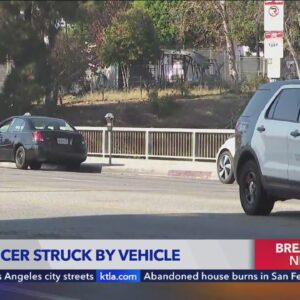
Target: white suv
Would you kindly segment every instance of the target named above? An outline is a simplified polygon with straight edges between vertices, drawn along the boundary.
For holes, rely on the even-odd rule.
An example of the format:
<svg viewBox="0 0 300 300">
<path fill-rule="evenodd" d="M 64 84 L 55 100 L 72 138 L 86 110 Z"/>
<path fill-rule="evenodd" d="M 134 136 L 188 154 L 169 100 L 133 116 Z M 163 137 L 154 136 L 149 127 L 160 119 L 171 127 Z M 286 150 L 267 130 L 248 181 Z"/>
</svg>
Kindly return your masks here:
<svg viewBox="0 0 300 300">
<path fill-rule="evenodd" d="M 262 85 L 251 99 L 238 121 L 236 127 L 236 151 L 234 159 L 234 173 L 240 189 L 240 198 L 241 204 L 246 214 L 253 215 L 268 215 L 273 208 L 275 201 L 296 198 L 300 199 L 300 80 L 292 80 L 290 81 L 281 81 Z"/>
</svg>

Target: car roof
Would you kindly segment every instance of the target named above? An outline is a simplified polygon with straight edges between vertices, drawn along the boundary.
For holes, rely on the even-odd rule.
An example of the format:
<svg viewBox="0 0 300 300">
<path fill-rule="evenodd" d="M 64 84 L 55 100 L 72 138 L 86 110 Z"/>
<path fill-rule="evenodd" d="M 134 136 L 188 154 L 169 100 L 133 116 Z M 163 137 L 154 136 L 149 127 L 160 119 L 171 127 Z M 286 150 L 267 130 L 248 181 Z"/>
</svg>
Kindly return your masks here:
<svg viewBox="0 0 300 300">
<path fill-rule="evenodd" d="M 261 85 L 259 89 L 261 90 L 265 89 L 270 90 L 278 90 L 281 86 L 286 85 L 300 85 L 300 81 L 299 79 L 295 79 L 293 80 L 285 80 L 277 81 L 269 83 L 264 83 L 266 84 Z"/>
<path fill-rule="evenodd" d="M 17 118 L 26 119 L 43 119 L 62 120 L 64 120 L 60 118 L 56 118 L 44 116 L 43 116 L 27 115 L 23 115 L 19 116 L 13 116 L 7 119 Z"/>
</svg>

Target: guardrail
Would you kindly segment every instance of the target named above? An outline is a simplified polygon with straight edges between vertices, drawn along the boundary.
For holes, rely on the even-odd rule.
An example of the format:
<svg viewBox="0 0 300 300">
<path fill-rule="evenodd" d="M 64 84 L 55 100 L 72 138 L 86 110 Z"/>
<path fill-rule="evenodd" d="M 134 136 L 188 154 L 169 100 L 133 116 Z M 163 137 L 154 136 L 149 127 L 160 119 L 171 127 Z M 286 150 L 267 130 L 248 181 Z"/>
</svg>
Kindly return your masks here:
<svg viewBox="0 0 300 300">
<path fill-rule="evenodd" d="M 109 146 L 108 132 L 106 127 L 75 127 L 83 134 L 88 146 L 88 151 L 90 155 L 100 155 L 104 157 L 108 156 L 110 146 L 112 150 L 112 156 L 117 157 L 135 157 L 148 159 L 153 158 L 193 160 L 214 160 L 218 150 L 227 139 L 234 134 L 234 130 L 220 129 L 185 129 L 163 128 L 142 128 L 114 127 L 112 134 L 112 145 Z"/>
</svg>

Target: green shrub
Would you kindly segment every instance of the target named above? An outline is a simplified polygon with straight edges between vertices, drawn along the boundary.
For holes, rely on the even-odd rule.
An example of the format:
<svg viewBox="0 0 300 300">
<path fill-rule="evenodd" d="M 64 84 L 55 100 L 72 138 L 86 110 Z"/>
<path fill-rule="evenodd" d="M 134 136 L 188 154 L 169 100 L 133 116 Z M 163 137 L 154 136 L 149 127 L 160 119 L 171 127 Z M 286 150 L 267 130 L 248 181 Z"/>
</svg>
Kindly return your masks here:
<svg viewBox="0 0 300 300">
<path fill-rule="evenodd" d="M 154 101 L 158 100 L 158 90 L 155 86 L 154 88 L 149 89 L 148 96 L 149 101 Z"/>
<path fill-rule="evenodd" d="M 243 93 L 254 93 L 260 85 L 267 82 L 268 81 L 266 77 L 261 76 L 257 76 L 249 79 L 243 80 L 240 86 L 240 91 Z"/>
<path fill-rule="evenodd" d="M 189 94 L 189 87 L 188 83 L 182 80 L 177 80 L 175 85 L 175 89 L 180 93 L 182 97 L 188 96 Z"/>
<path fill-rule="evenodd" d="M 176 108 L 178 104 L 176 102 L 173 97 L 169 96 L 163 96 L 163 97 L 150 100 L 152 112 L 158 116 L 161 117 L 163 117 L 171 115 Z"/>
</svg>

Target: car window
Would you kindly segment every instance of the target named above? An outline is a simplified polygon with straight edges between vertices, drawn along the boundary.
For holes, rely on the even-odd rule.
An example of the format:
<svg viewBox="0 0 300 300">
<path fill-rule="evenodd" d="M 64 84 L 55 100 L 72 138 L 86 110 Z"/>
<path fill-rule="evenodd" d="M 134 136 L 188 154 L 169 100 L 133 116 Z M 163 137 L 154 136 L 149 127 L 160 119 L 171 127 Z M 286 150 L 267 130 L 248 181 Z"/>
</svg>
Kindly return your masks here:
<svg viewBox="0 0 300 300">
<path fill-rule="evenodd" d="M 300 89 L 284 89 L 281 93 L 274 111 L 273 118 L 274 119 L 278 120 L 295 122 L 297 121 L 299 116 L 300 100 Z"/>
<path fill-rule="evenodd" d="M 12 123 L 9 129 L 10 132 L 20 132 L 24 129 L 25 123 L 25 121 L 21 119 L 17 118 L 15 118 Z"/>
<path fill-rule="evenodd" d="M 4 133 L 7 132 L 11 124 L 12 120 L 9 120 L 4 123 L 0 125 L 0 133 Z"/>
<path fill-rule="evenodd" d="M 267 89 L 260 89 L 262 90 L 258 90 L 253 96 L 248 103 L 245 109 L 242 114 L 244 116 L 250 116 L 262 111 L 265 106 L 269 100 L 270 100 L 274 93 L 275 92 Z"/>
<path fill-rule="evenodd" d="M 272 103 L 270 107 L 268 109 L 267 114 L 267 118 L 269 119 L 273 119 L 274 114 L 276 106 L 277 106 L 279 99 L 281 95 L 281 91 L 280 93 Z"/>
<path fill-rule="evenodd" d="M 70 125 L 65 121 L 60 119 L 42 118 L 32 118 L 31 121 L 32 125 L 34 130 L 48 130 L 52 131 L 56 130 L 67 131 L 74 131 L 73 127 Z"/>
</svg>

